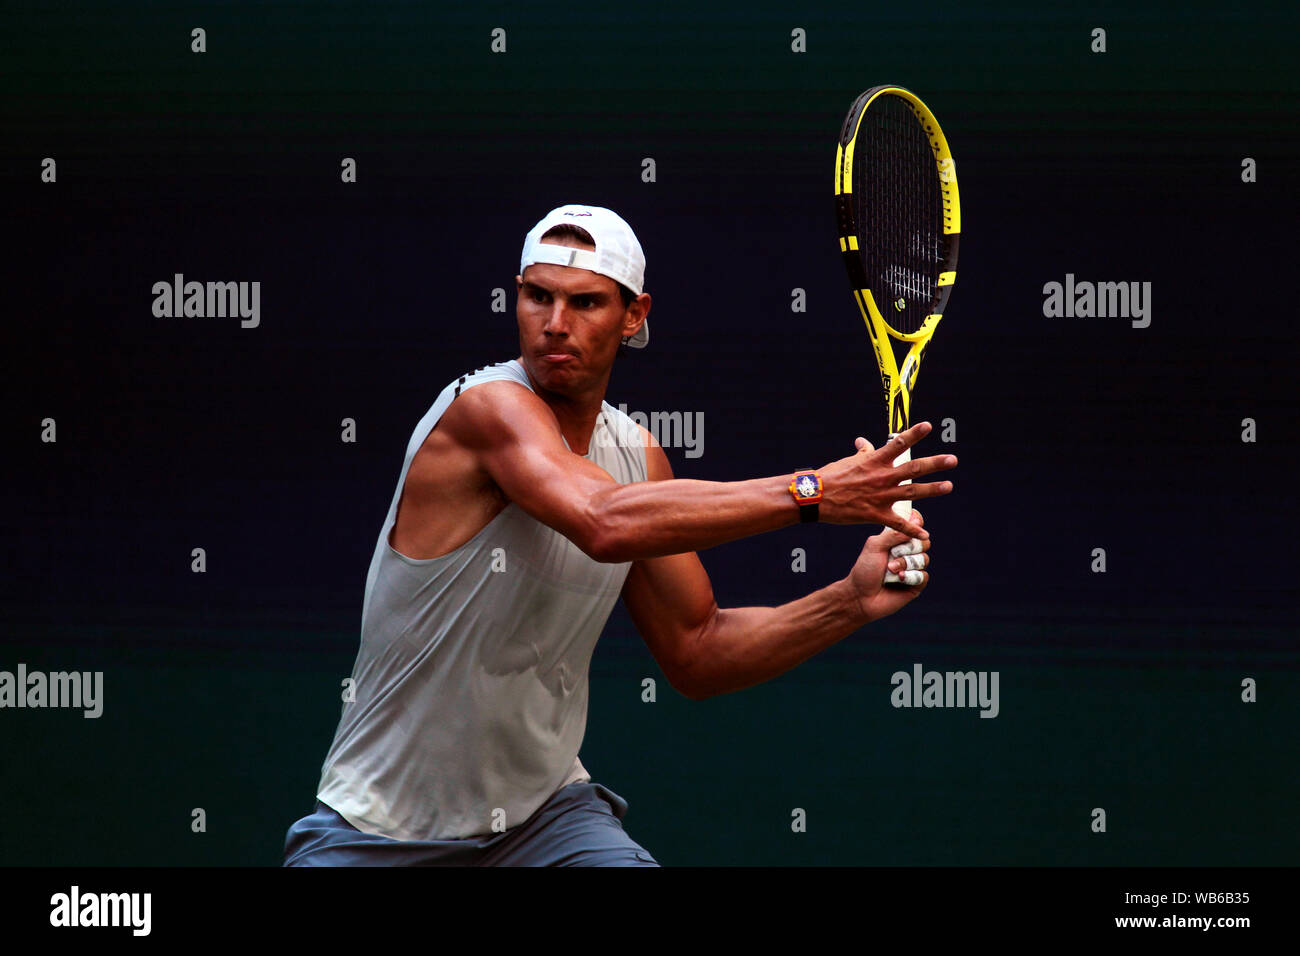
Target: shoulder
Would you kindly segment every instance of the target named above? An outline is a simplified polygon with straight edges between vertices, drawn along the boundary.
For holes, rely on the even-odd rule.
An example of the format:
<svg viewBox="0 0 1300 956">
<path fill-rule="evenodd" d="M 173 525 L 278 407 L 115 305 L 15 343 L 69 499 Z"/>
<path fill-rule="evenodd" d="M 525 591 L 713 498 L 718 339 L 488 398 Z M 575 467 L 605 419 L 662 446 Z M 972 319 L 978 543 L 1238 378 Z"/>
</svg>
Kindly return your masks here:
<svg viewBox="0 0 1300 956">
<path fill-rule="evenodd" d="M 547 439 L 559 434 L 559 428 L 552 411 L 532 390 L 525 375 L 516 363 L 503 363 L 465 375 L 453 385 L 454 393 L 433 434 L 439 431 L 466 447 L 480 449 L 495 445 L 524 443 L 538 438 Z"/>
<path fill-rule="evenodd" d="M 606 402 L 604 406 L 606 425 L 613 433 L 617 444 L 624 448 L 644 450 L 645 480 L 660 480 L 672 478 L 673 474 L 666 455 L 652 432 L 625 413 Z"/>
<path fill-rule="evenodd" d="M 644 440 L 647 479 L 653 481 L 672 479 L 674 475 L 668 459 L 661 445 L 645 427 L 638 426 Z"/>
<path fill-rule="evenodd" d="M 513 382 L 531 390 L 527 375 L 517 360 L 513 360 L 480 367 L 462 375 L 447 387 L 452 390 L 452 397 L 456 398 L 476 386 L 498 381 Z"/>
</svg>

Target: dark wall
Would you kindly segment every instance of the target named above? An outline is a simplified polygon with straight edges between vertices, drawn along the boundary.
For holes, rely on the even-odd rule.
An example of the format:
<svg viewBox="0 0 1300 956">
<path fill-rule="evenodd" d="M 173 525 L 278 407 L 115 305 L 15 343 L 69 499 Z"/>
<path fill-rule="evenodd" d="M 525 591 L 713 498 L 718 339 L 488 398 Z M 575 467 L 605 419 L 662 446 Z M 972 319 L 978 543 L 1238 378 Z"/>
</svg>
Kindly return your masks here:
<svg viewBox="0 0 1300 956">
<path fill-rule="evenodd" d="M 285 827 L 309 808 L 355 651 L 366 568 L 413 427 L 448 380 L 517 353 L 513 283 L 523 234 L 550 207 L 575 200 L 616 208 L 640 234 L 653 301 L 651 348 L 619 359 L 608 400 L 634 408 L 704 414 L 703 456 L 669 450 L 678 476 L 722 481 L 783 473 L 848 455 L 858 434 L 882 441 L 885 421 L 871 349 L 839 264 L 830 190 L 836 132 L 855 94 L 882 81 L 915 89 L 939 116 L 957 159 L 964 221 L 957 285 L 919 380 L 913 420 L 954 421 L 955 442 L 927 439 L 922 452 L 959 454 L 955 494 L 924 509 L 934 537 L 934 580 L 922 599 L 766 686 L 700 703 L 674 694 L 620 608 L 594 655 L 585 765 L 632 804 L 625 826 L 665 864 L 1294 864 L 1298 670 L 1293 496 L 1296 337 L 1289 299 L 1298 166 L 1295 13 L 1260 5 L 1182 4 L 1177 19 L 1102 6 L 928 4 L 889 14 L 804 5 L 659 3 L 625 15 L 577 5 L 229 4 L 206 7 L 51 5 L 11 16 L 3 42 L 6 399 L 0 409 L 8 453 L 0 669 L 104 671 L 105 713 L 0 708 L 0 806 L 0 864 L 278 864 Z M 702 556 L 723 607 L 785 602 L 846 574 L 869 529 L 802 526 L 717 548 Z M 913 667 L 1000 672 L 1001 713 L 891 707 L 890 675 Z M 261 282 L 261 325 L 245 330 L 235 318 L 155 318 L 151 286 L 173 277 Z M 1043 285 L 1066 278 L 1152 283 L 1152 322 L 1043 316 Z M 207 29 L 207 53 L 190 53 L 191 28 Z M 658 702 L 641 702 L 642 678 L 659 679 Z M 340 183 L 342 158 L 357 160 L 358 182 Z M 57 184 L 39 181 L 44 157 L 57 160 Z M 492 28 L 507 29 L 507 52 L 490 52 Z M 1107 52 L 1090 53 L 1094 26 L 1107 30 Z M 508 289 L 509 312 L 491 311 L 494 288 Z M 791 52 L 791 29 L 807 30 L 807 53 Z M 190 832 L 193 808 L 206 809 L 207 833 Z M 194 547 L 206 549 L 207 573 L 190 571 Z M 807 833 L 791 832 L 792 809 L 807 811 Z M 791 571 L 791 549 L 806 549 L 807 572 Z M 342 419 L 356 420 L 357 442 L 340 441 Z M 1258 681 L 1258 702 L 1242 702 L 1243 679 Z M 793 288 L 806 290 L 807 312 L 791 312 Z M 1106 833 L 1089 829 L 1095 807 L 1107 811 Z M 1257 182 L 1242 182 L 1243 158 L 1257 161 Z"/>
</svg>

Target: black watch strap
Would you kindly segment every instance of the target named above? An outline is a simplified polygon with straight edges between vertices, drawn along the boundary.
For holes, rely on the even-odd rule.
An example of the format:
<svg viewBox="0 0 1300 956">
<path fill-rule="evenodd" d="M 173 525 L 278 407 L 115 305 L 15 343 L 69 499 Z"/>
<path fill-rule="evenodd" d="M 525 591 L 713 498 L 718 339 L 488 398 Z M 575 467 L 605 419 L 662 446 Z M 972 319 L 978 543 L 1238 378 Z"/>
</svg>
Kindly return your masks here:
<svg viewBox="0 0 1300 956">
<path fill-rule="evenodd" d="M 800 521 L 805 524 L 819 521 L 819 506 L 822 496 L 823 488 L 820 476 L 814 469 L 801 469 L 795 473 L 789 489 L 800 510 Z"/>
</svg>

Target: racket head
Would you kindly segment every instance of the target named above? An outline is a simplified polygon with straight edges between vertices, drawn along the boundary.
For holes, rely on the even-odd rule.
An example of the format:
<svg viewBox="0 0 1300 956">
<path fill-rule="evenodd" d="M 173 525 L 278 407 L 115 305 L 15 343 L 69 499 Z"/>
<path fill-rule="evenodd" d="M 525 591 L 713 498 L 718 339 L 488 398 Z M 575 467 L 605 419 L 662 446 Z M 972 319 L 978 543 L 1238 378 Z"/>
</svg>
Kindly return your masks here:
<svg viewBox="0 0 1300 956">
<path fill-rule="evenodd" d="M 881 85 L 865 91 L 854 101 L 841 128 L 836 163 L 835 202 L 841 250 L 853 289 L 863 294 L 864 311 L 875 311 L 889 335 L 907 343 L 928 339 L 943 312 L 955 281 L 960 232 L 960 206 L 955 164 L 942 130 L 928 107 L 912 92 L 896 85 Z"/>
</svg>

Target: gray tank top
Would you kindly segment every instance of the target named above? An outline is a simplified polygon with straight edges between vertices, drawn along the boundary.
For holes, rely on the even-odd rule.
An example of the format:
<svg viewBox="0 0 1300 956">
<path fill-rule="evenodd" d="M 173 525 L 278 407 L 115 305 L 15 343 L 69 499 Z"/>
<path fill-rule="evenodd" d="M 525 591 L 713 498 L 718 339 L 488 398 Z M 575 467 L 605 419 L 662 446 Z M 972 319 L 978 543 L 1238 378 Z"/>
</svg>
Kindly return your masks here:
<svg viewBox="0 0 1300 956">
<path fill-rule="evenodd" d="M 323 767 L 317 797 L 361 831 L 402 840 L 452 839 L 487 834 L 521 824 L 560 787 L 589 778 L 577 756 L 586 728 L 589 659 L 631 565 L 594 562 L 567 539 L 511 503 L 466 544 L 442 557 L 418 560 L 399 554 L 388 542 L 413 456 L 451 403 L 463 390 L 490 381 L 511 381 L 532 389 L 518 360 L 474 371 L 446 387 L 412 433 L 396 489 L 369 568 L 363 605 L 360 646 L 353 672 L 355 701 L 347 702 Z M 632 419 L 604 402 L 586 456 L 620 483 L 646 480 L 645 452 Z"/>
</svg>

